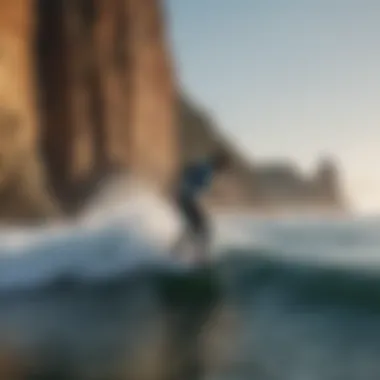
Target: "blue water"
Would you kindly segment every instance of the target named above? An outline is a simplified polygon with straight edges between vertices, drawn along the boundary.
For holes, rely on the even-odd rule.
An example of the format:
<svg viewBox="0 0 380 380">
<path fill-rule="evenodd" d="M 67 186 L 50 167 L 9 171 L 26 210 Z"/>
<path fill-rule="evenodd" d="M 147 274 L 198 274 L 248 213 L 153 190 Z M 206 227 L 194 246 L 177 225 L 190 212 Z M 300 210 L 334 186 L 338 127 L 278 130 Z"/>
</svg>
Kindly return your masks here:
<svg viewBox="0 0 380 380">
<path fill-rule="evenodd" d="M 252 243 L 247 239 L 240 251 L 229 248 L 224 264 L 228 286 L 239 323 L 235 355 L 230 368 L 219 378 L 234 379 L 380 379 L 380 367 L 378 360 L 380 349 L 380 221 L 376 219 L 364 219 L 335 221 L 319 219 L 309 220 L 289 219 L 266 221 L 255 220 L 251 217 L 235 217 L 233 221 L 226 221 L 224 228 L 230 223 L 251 237 Z"/>
<path fill-rule="evenodd" d="M 180 265 L 164 254 L 174 225 L 168 222 L 168 211 L 159 212 L 154 202 L 145 207 L 135 201 L 123 208 L 117 205 L 110 220 L 100 213 L 102 222 L 91 224 L 87 218 L 84 224 L 30 233 L 23 232 L 4 239 L 1 255 L 0 308 L 0 347 L 17 358 L 20 363 L 38 363 L 37 372 L 66 379 L 121 379 L 156 380 L 160 379 L 267 380 L 353 380 L 380 379 L 380 218 L 355 218 L 338 220 L 309 218 L 258 219 L 251 215 L 220 215 L 215 218 L 215 235 L 213 260 L 210 266 L 201 268 Z M 147 210 L 148 221 L 159 221 L 146 229 L 146 220 L 137 210 Z"/>
</svg>

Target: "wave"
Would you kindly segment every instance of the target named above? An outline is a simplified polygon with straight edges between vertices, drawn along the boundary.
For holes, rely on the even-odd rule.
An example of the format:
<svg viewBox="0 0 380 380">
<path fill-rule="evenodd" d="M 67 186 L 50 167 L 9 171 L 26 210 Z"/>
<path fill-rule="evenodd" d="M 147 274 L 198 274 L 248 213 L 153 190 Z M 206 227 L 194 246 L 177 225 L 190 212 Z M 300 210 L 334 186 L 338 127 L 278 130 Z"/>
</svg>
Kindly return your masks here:
<svg viewBox="0 0 380 380">
<path fill-rule="evenodd" d="M 181 221 L 172 207 L 154 190 L 144 185 L 121 181 L 108 186 L 74 222 L 29 230 L 1 231 L 0 290 L 0 324 L 1 345 L 7 349 L 20 347 L 17 352 L 38 353 L 46 365 L 62 365 L 62 371 L 68 368 L 100 374 L 113 371 L 116 363 L 128 366 L 131 378 L 157 379 L 161 366 L 168 366 L 180 359 L 188 347 L 194 350 L 180 378 L 184 378 L 187 370 L 215 350 L 206 345 L 205 334 L 216 340 L 228 333 L 224 345 L 229 355 L 219 360 L 224 366 L 217 375 L 205 364 L 203 371 L 205 378 L 226 379 L 292 380 L 301 378 L 358 380 L 379 378 L 380 330 L 380 268 L 367 260 L 369 250 L 380 252 L 377 237 L 379 222 L 275 221 L 232 218 L 216 221 L 218 246 L 215 259 L 208 268 L 185 268 L 173 261 L 168 254 L 169 248 L 181 229 Z M 235 324 L 216 331 L 213 315 L 219 316 L 227 308 L 235 319 Z M 363 259 L 362 266 L 342 265 L 351 258 Z M 152 367 L 151 377 L 141 375 L 141 371 Z M 74 280 L 59 287 L 62 278 Z M 88 378 L 74 375 L 66 378 Z M 18 294 L 7 291 L 21 289 Z"/>
<path fill-rule="evenodd" d="M 168 269 L 183 270 L 184 266 L 172 260 L 169 254 L 171 247 L 183 229 L 183 223 L 174 206 L 158 192 L 154 185 L 129 176 L 118 176 L 104 184 L 99 192 L 75 220 L 58 222 L 52 225 L 21 229 L 2 227 L 0 231 L 0 289 L 40 286 L 63 276 L 76 278 L 82 281 L 107 278 L 153 264 Z M 267 220 L 230 215 L 224 218 L 219 216 L 213 219 L 215 234 L 213 252 L 215 261 L 220 260 L 225 252 L 243 248 L 247 250 L 262 249 L 273 252 L 279 257 L 290 257 L 303 261 L 307 259 L 312 261 L 356 265 L 365 257 L 373 262 L 380 257 L 377 253 L 380 246 L 379 223 L 372 221 L 356 223 L 351 220 L 334 221 L 313 219 L 300 221 L 295 219 Z"/>
<path fill-rule="evenodd" d="M 52 225 L 18 229 L 3 227 L 0 231 L 0 289 L 12 289 L 25 287 L 38 286 L 64 276 L 75 278 L 82 281 L 87 279 L 106 278 L 131 271 L 143 265 L 153 265 L 171 267 L 177 266 L 169 257 L 169 250 L 182 228 L 181 221 L 171 204 L 164 200 L 152 186 L 131 177 L 122 177 L 105 184 L 100 192 L 75 220 L 68 222 L 58 222 Z"/>
<path fill-rule="evenodd" d="M 278 257 L 304 261 L 306 260 L 311 263 L 328 265 L 335 265 L 364 268 L 371 267 L 380 268 L 380 220 L 376 218 L 345 218 L 333 220 L 325 218 L 299 218 L 265 219 L 244 215 L 221 215 L 216 224 L 218 250 L 232 249 L 262 249 L 272 252 Z"/>
</svg>

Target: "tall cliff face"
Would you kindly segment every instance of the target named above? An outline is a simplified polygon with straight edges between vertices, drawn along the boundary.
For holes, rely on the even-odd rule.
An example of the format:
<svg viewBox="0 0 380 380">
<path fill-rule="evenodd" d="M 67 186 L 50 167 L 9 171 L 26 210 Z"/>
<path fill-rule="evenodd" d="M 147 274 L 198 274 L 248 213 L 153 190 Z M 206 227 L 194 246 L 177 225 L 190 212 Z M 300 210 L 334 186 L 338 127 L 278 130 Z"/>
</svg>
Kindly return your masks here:
<svg viewBox="0 0 380 380">
<path fill-rule="evenodd" d="M 34 71 L 34 58 L 33 51 L 35 16 L 34 1 L 16 0 L 1 0 L 0 5 L 0 221 L 7 221 L 37 219 L 43 219 L 56 215 L 57 211 L 46 190 L 44 179 L 43 166 L 40 161 L 37 148 L 39 131 L 38 126 L 38 113 L 36 107 L 36 85 Z"/>
<path fill-rule="evenodd" d="M 132 74 L 133 108 L 131 124 L 134 128 L 131 128 L 131 167 L 148 176 L 157 178 L 159 181 L 170 182 L 178 164 L 178 155 L 177 146 L 178 142 L 177 127 L 175 123 L 175 109 L 176 105 L 174 78 L 171 59 L 165 32 L 165 17 L 161 0 L 129 0 L 131 37 L 133 65 L 131 69 Z"/>
<path fill-rule="evenodd" d="M 52 183 L 58 197 L 66 201 L 74 194 L 69 190 L 102 172 L 109 164 L 117 164 L 157 180 L 163 185 L 172 178 L 176 161 L 176 138 L 174 122 L 174 101 L 172 69 L 165 36 L 164 17 L 159 0 L 38 0 L 37 14 L 38 22 L 38 50 L 37 59 L 39 71 L 42 124 L 42 149 Z"/>
<path fill-rule="evenodd" d="M 0 220 L 10 213 L 17 215 L 27 201 L 35 213 L 54 215 L 49 189 L 60 205 L 69 209 L 79 204 L 91 189 L 91 183 L 113 166 L 123 167 L 154 180 L 165 186 L 174 174 L 177 159 L 176 145 L 177 141 L 174 120 L 175 103 L 171 61 L 166 39 L 161 0 L 1 0 L 0 5 Z M 15 194 L 19 194 L 17 201 L 8 201 Z"/>
</svg>

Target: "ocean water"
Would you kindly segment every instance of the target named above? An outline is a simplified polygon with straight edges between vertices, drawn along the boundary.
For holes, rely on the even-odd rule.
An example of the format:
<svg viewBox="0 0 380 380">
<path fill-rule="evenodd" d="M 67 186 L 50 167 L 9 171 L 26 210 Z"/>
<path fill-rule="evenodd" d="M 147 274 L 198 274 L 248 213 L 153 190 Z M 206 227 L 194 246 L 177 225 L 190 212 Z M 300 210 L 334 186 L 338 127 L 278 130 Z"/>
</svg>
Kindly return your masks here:
<svg viewBox="0 0 380 380">
<path fill-rule="evenodd" d="M 1 233 L 0 258 L 0 378 L 102 380 L 201 380 L 299 380 L 353 380 L 380 379 L 380 219 L 363 217 L 346 219 L 303 218 L 259 219 L 252 215 L 224 214 L 214 215 L 214 241 L 212 263 L 206 267 L 199 268 L 176 262 L 168 254 L 182 227 L 182 223 L 174 209 L 153 191 L 117 183 L 110 188 L 74 222 L 23 230 L 3 228 Z"/>
<path fill-rule="evenodd" d="M 252 217 L 233 216 L 233 221 L 226 218 L 224 228 L 231 223 L 237 227 L 235 238 L 240 234 L 248 234 L 239 250 L 234 249 L 235 242 L 226 250 L 222 265 L 226 271 L 227 287 L 232 293 L 231 297 L 236 303 L 234 309 L 239 317 L 239 330 L 235 355 L 230 368 L 219 378 L 228 379 L 376 379 L 380 378 L 380 367 L 378 361 L 380 346 L 380 268 L 379 264 L 380 244 L 380 220 L 375 218 L 367 219 L 336 220 L 310 219 L 256 220 Z"/>
</svg>

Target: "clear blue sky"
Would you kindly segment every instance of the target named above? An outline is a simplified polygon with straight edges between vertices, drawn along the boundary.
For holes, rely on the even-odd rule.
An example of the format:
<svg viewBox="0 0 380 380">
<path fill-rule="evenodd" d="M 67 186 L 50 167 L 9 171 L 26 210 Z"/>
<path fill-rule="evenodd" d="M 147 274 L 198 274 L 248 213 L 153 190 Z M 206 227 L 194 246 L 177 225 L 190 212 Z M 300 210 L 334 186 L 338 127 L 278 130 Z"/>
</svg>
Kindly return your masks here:
<svg viewBox="0 0 380 380">
<path fill-rule="evenodd" d="M 361 210 L 380 210 L 380 1 L 373 0 L 166 0 L 170 24 L 169 29 L 178 75 L 185 88 L 197 101 L 210 110 L 222 129 L 235 140 L 248 156 L 256 160 L 284 158 L 295 160 L 302 168 L 312 169 L 319 155 L 332 152 L 344 169 L 344 184 L 355 204 Z"/>
</svg>

